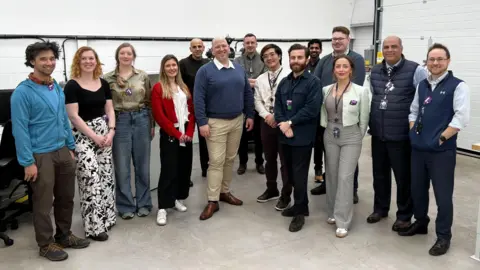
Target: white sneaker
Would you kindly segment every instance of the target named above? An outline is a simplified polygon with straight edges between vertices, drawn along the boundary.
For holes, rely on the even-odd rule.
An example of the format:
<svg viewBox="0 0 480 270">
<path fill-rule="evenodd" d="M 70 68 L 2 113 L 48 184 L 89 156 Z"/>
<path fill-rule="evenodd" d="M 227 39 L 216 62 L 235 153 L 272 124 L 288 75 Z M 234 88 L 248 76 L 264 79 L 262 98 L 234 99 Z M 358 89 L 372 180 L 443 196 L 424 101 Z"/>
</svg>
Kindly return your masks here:
<svg viewBox="0 0 480 270">
<path fill-rule="evenodd" d="M 348 234 L 348 233 L 347 229 L 341 228 L 337 228 L 336 232 L 336 236 L 339 238 L 343 238 L 347 236 Z"/>
<path fill-rule="evenodd" d="M 159 209 L 157 213 L 157 217 L 156 221 L 158 225 L 162 226 L 166 225 L 167 221 L 167 213 L 165 209 Z"/>
<path fill-rule="evenodd" d="M 328 218 L 327 221 L 327 223 L 332 225 L 336 223 L 336 220 L 333 218 Z"/>
<path fill-rule="evenodd" d="M 182 201 L 176 200 L 175 202 L 175 206 L 174 208 L 178 211 L 183 212 L 187 211 L 187 207 L 184 205 Z"/>
</svg>

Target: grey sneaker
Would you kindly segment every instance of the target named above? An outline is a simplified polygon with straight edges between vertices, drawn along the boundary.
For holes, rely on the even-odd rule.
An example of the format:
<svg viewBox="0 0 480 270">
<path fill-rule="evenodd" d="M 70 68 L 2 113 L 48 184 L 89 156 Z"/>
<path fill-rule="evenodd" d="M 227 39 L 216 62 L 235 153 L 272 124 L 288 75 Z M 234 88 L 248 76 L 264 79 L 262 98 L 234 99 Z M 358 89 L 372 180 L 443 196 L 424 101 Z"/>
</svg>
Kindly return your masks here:
<svg viewBox="0 0 480 270">
<path fill-rule="evenodd" d="M 141 217 L 145 217 L 149 215 L 150 214 L 150 210 L 146 208 L 143 207 L 139 209 L 137 213 L 138 216 Z"/>
<path fill-rule="evenodd" d="M 125 212 L 127 213 L 122 213 L 121 216 L 122 219 L 127 220 L 134 218 L 135 214 L 131 212 Z"/>
</svg>

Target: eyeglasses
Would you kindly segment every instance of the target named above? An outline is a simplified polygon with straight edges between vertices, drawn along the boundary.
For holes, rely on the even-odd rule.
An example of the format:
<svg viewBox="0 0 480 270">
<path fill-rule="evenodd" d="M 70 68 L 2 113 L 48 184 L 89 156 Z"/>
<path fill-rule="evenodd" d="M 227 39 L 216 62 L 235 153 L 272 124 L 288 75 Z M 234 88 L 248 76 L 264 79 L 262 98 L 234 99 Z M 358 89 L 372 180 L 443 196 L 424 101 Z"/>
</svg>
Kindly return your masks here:
<svg viewBox="0 0 480 270">
<path fill-rule="evenodd" d="M 443 62 L 449 59 L 445 58 L 428 58 L 427 61 L 431 63 L 434 63 L 436 61 L 440 63 L 441 62 Z"/>
</svg>

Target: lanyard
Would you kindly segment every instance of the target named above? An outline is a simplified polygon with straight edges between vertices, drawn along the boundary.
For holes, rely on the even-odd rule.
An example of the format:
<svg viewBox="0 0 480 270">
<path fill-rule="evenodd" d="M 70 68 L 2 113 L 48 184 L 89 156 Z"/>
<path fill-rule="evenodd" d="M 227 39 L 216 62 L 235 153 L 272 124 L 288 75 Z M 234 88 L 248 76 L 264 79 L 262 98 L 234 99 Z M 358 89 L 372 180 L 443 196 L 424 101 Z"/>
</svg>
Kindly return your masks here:
<svg viewBox="0 0 480 270">
<path fill-rule="evenodd" d="M 284 67 L 282 67 L 275 78 L 272 85 L 272 81 L 269 72 L 268 75 L 268 79 L 270 87 L 270 89 L 273 97 L 273 89 L 276 85 L 276 83 L 281 72 L 282 72 L 283 68 Z"/>
<path fill-rule="evenodd" d="M 335 96 L 335 111 L 337 115 L 338 112 L 338 106 L 343 97 L 343 96 L 345 92 L 348 88 L 351 82 L 349 82 L 340 96 L 337 102 L 337 96 Z M 336 92 L 338 92 L 338 82 L 336 85 Z"/>
</svg>

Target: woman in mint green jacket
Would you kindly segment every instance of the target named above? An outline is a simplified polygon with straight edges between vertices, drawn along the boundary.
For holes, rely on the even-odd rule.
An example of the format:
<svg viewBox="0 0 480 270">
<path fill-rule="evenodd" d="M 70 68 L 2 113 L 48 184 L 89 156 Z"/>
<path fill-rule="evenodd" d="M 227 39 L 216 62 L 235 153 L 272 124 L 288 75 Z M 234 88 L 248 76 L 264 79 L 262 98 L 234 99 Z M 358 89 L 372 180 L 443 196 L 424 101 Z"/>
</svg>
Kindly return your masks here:
<svg viewBox="0 0 480 270">
<path fill-rule="evenodd" d="M 336 83 L 327 86 L 322 89 L 324 99 L 321 109 L 321 126 L 325 127 L 324 140 L 326 159 L 326 186 L 328 217 L 327 223 L 337 225 L 336 236 L 341 238 L 347 236 L 353 215 L 353 188 L 354 174 L 361 151 L 363 138 L 366 132 L 369 120 L 370 102 L 368 89 L 356 84 L 351 81 L 354 68 L 354 63 L 351 58 L 345 55 L 340 55 L 333 61 L 333 72 Z"/>
</svg>

